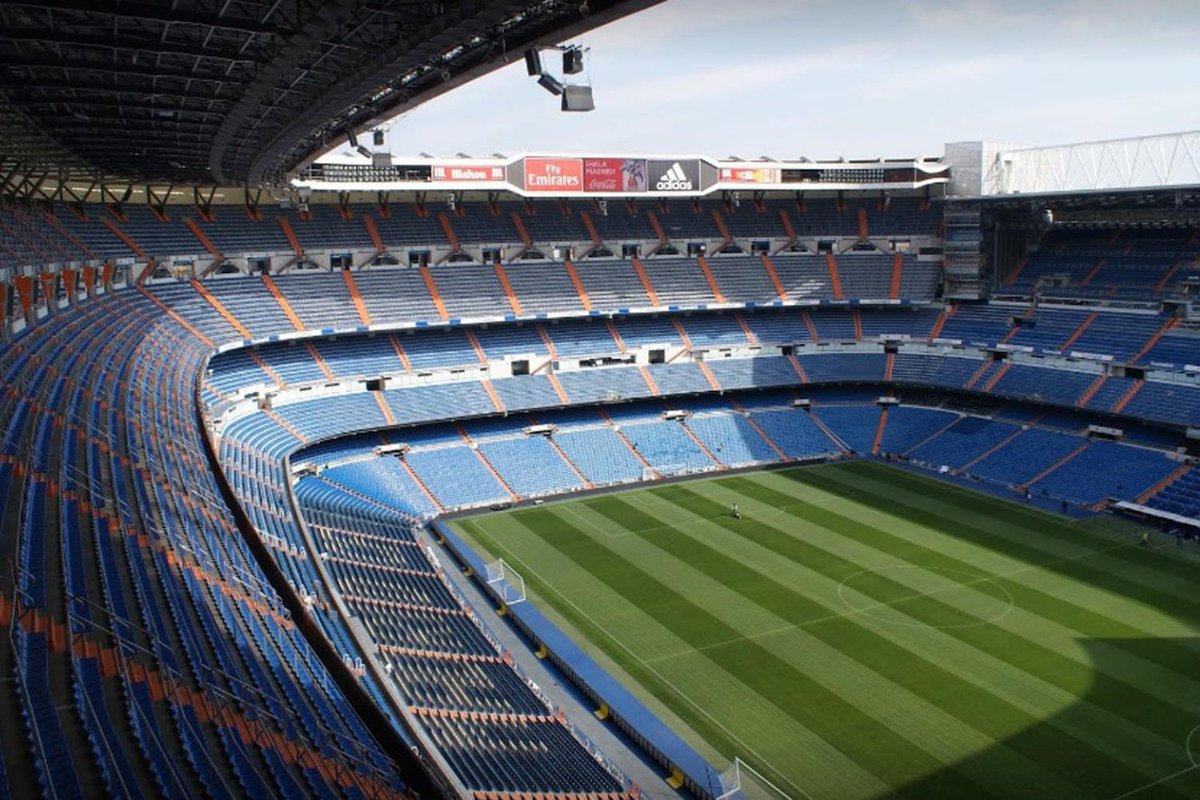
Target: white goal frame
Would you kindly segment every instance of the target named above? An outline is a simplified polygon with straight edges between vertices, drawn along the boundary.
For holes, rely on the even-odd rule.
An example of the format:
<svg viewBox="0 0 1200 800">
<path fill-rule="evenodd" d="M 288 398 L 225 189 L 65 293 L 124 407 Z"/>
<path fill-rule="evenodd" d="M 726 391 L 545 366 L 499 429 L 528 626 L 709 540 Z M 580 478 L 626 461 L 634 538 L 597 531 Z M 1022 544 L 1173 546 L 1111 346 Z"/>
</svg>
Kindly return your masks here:
<svg viewBox="0 0 1200 800">
<path fill-rule="evenodd" d="M 527 600 L 525 582 L 522 576 L 501 558 L 485 565 L 485 572 L 486 582 L 501 600 L 505 604 L 511 606 Z"/>
<path fill-rule="evenodd" d="M 656 466 L 644 466 L 642 470 L 642 481 L 651 481 L 660 477 L 664 478 L 675 477 L 690 474 L 694 471 L 685 464 L 681 463 Z"/>
<path fill-rule="evenodd" d="M 733 762 L 727 770 L 719 776 L 722 791 L 715 800 L 793 800 L 790 796 L 739 758 L 735 757 Z"/>
</svg>

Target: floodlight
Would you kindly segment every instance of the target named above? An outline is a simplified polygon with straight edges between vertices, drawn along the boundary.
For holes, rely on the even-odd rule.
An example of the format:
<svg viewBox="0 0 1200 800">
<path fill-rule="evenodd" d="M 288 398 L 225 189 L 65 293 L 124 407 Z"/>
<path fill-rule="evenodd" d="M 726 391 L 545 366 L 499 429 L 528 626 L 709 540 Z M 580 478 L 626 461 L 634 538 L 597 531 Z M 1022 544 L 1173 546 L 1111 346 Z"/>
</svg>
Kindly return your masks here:
<svg viewBox="0 0 1200 800">
<path fill-rule="evenodd" d="M 527 68 L 527 72 L 529 76 L 540 76 L 542 71 L 540 55 L 536 49 L 529 49 L 525 51 L 524 56 Z"/>
<path fill-rule="evenodd" d="M 593 111 L 595 107 L 592 87 L 585 85 L 566 85 L 562 97 L 561 110 L 567 112 L 582 112 Z"/>
<path fill-rule="evenodd" d="M 561 82 L 548 73 L 542 73 L 538 80 L 538 84 L 554 95 L 559 95 L 563 94 L 564 86 Z"/>
<path fill-rule="evenodd" d="M 564 74 L 577 74 L 583 71 L 583 50 L 577 46 L 572 46 L 564 49 L 562 53 L 562 69 Z"/>
</svg>

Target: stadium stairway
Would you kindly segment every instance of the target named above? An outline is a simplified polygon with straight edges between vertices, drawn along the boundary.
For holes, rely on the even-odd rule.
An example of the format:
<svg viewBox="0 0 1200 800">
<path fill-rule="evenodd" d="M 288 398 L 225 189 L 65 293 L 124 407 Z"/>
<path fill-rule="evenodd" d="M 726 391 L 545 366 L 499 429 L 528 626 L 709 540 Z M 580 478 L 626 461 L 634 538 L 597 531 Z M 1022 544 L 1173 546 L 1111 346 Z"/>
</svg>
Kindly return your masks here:
<svg viewBox="0 0 1200 800">
<path fill-rule="evenodd" d="M 1121 413 L 1127 405 L 1131 402 L 1141 389 L 1144 384 L 1144 380 L 1138 379 L 1131 384 L 1127 390 L 1113 405 L 1112 410 L 1115 413 Z"/>
<path fill-rule="evenodd" d="M 589 313 L 592 309 L 592 304 L 587 291 L 579 275 L 572 262 L 569 259 L 564 262 L 564 268 L 584 310 Z"/>
<path fill-rule="evenodd" d="M 888 407 L 884 406 L 881 411 L 877 428 L 870 451 L 872 455 L 879 456 L 880 450 L 886 428 L 889 412 Z"/>
<path fill-rule="evenodd" d="M 282 630 L 277 612 L 237 593 L 227 600 L 235 569 L 239 586 L 254 580 L 266 597 L 274 594 L 217 503 L 197 499 L 219 491 L 182 474 L 203 475 L 206 466 L 185 398 L 209 347 L 163 313 L 144 293 L 105 294 L 41 325 L 0 354 L 6 386 L 7 415 L 6 453 L 25 447 L 38 456 L 29 471 L 14 477 L 25 487 L 19 515 L 4 514 L 5 527 L 20 523 L 22 535 L 3 538 L 20 546 L 7 557 L 21 566 L 15 591 L 6 602 L 21 630 L 4 661 L 19 664 L 29 735 L 42 746 L 32 750 L 33 770 L 60 798 L 77 794 L 86 786 L 105 786 L 116 795 L 136 783 L 140 793 L 181 796 L 328 791 L 349 779 L 368 797 L 400 787 L 395 775 L 379 772 L 387 763 L 361 728 L 327 729 L 353 719 L 344 698 L 331 702 L 317 687 L 336 692 L 296 629 Z M 210 712 L 228 701 L 275 721 L 261 733 L 237 733 L 237 718 Z M 176 686 L 162 704 L 145 665 L 169 669 Z M 340 747 L 366 745 L 366 761 L 333 755 L 323 743 L 337 739 Z M 96 634 L 120 647 L 120 660 L 86 643 Z M 92 338 L 70 335 L 87 327 L 105 343 L 97 353 L 82 346 Z M 266 663 L 292 665 L 297 674 L 263 672 Z M 231 698 L 202 708 L 186 696 Z M 19 750 L 5 750 L 6 768 L 20 765 Z M 228 525 L 224 539 L 195 539 L 215 533 L 213 525 Z M 191 496 L 171 494 L 168 487 L 188 483 Z M 325 751 L 323 758 L 299 757 L 306 747 Z M 42 365 L 29 374 L 20 369 L 32 359 Z M 236 658 L 229 646 L 235 636 L 242 644 Z M 172 567 L 172 553 L 191 553 Z M 80 557 L 92 549 L 98 558 Z"/>
<path fill-rule="evenodd" d="M 1078 408 L 1086 408 L 1090 402 L 1107 382 L 1108 378 L 1108 374 L 1100 374 L 1079 397 L 1075 404 Z"/>
<path fill-rule="evenodd" d="M 1045 479 L 1085 452 L 1091 443 L 1085 440 L 1076 447 L 1076 448 L 1035 475 L 1017 488 L 1021 491 L 1026 491 L 1032 486 Z"/>
<path fill-rule="evenodd" d="M 362 324 L 368 327 L 373 323 L 368 309 L 359 290 L 352 271 L 350 270 L 342 270 L 341 274 L 356 311 Z M 367 215 L 364 219 L 371 219 Z"/>
<path fill-rule="evenodd" d="M 1139 504 L 1145 505 L 1169 487 L 1187 475 L 1194 468 L 1189 464 L 1181 464 L 1168 475 L 1136 497 L 1135 502 Z"/>
<path fill-rule="evenodd" d="M 137 785 L 147 792 L 176 796 L 239 794 L 343 793 L 348 775 L 363 795 L 398 791 L 402 781 L 311 644 L 288 616 L 237 518 L 229 511 L 194 416 L 195 389 L 214 345 L 251 332 L 270 335 L 286 332 L 272 325 L 306 325 L 283 298 L 271 319 L 242 316 L 254 299 L 239 298 L 238 315 L 206 285 L 186 287 L 168 303 L 158 288 L 108 293 L 67 305 L 0 349 L 3 499 L 3 553 L 16 567 L 14 585 L 0 604 L 16 623 L 14 640 L 0 646 L 8 673 L 19 678 L 5 693 L 16 712 L 0 731 L 28 745 L 4 756 L 4 766 L 27 767 L 63 797 L 95 786 Z M 336 432 L 284 404 L 245 422 L 246 440 L 230 436 L 221 444 L 227 472 L 263 541 L 297 578 L 330 642 L 348 643 L 301 543 L 280 537 L 270 511 L 287 507 L 280 453 Z M 398 421 L 408 389 L 344 400 L 358 417 L 382 425 Z M 1155 464 L 1143 470 L 1155 480 L 1137 496 L 1163 501 L 1193 485 L 1189 470 Z M 457 753 L 475 732 L 475 712 L 439 718 L 437 733 Z M 804 356 L 823 379 L 844 379 L 863 355 Z M 1088 461 L 1107 449 L 1084 442 L 1022 483 L 1034 486 L 1074 460 Z M 348 581 L 382 573 L 423 580 L 419 575 L 364 566 L 362 558 L 340 555 L 331 565 Z M 414 334 L 413 357 L 437 364 L 432 340 L 468 342 L 472 335 Z M 605 321 L 614 343 L 649 335 L 629 320 Z M 714 465 L 722 458 L 687 424 L 672 427 Z M 972 381 L 993 390 L 1011 367 L 988 363 Z M 284 345 L 309 356 L 325 379 L 334 371 L 316 344 Z M 1013 432 L 964 466 L 979 467 L 1019 440 Z M 816 412 L 788 410 L 847 448 L 823 421 L 820 402 Z M 777 456 L 786 451 L 751 414 L 744 422 Z M 408 479 L 436 510 L 436 491 L 405 463 Z M 556 441 L 546 443 L 581 486 L 588 481 Z M 289 282 L 250 279 L 262 297 L 279 296 Z M 890 413 L 871 427 L 875 452 L 894 426 Z M 267 346 L 249 358 L 282 384 Z M 510 495 L 516 494 L 479 448 L 470 448 Z M 1145 388 L 1138 380 L 1113 407 L 1122 411 Z M 644 469 L 649 465 L 622 431 L 617 434 Z M 647 389 L 658 394 L 653 368 L 642 368 Z M 649 440 L 657 435 L 644 420 L 632 426 Z M 837 329 L 839 320 L 818 313 L 822 329 Z M 411 369 L 403 347 L 390 335 L 403 368 Z M 790 357 L 798 379 L 808 380 L 795 355 Z M 721 386 L 693 368 L 708 389 Z M 351 293 L 345 277 L 326 276 Z M 342 504 L 363 499 L 343 490 Z M 696 427 L 711 411 L 695 412 Z M 817 338 L 811 315 L 804 326 Z"/>
<path fill-rule="evenodd" d="M 837 301 L 841 301 L 845 299 L 843 293 L 841 280 L 836 256 L 830 252 L 825 255 L 825 260 L 833 293 L 833 299 Z"/>
<path fill-rule="evenodd" d="M 306 326 L 294 309 L 273 278 L 268 275 L 264 275 L 261 279 L 263 283 L 275 300 L 295 330 L 302 332 L 306 330 Z"/>
<path fill-rule="evenodd" d="M 450 319 L 445 303 L 440 294 L 436 283 L 428 266 L 420 266 L 420 272 L 426 288 L 441 320 L 445 321 Z"/>
<path fill-rule="evenodd" d="M 659 307 L 661 304 L 658 295 L 642 262 L 639 258 L 632 258 L 631 262 L 643 290 L 644 290 L 647 301 L 651 307 Z"/>
</svg>

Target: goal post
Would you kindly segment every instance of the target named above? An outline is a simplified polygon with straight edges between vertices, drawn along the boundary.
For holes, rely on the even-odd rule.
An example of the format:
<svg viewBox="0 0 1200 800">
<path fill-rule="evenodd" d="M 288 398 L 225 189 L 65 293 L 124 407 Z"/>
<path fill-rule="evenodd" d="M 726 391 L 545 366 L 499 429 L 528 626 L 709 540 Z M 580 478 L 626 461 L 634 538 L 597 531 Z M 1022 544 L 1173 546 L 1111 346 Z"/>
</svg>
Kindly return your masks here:
<svg viewBox="0 0 1200 800">
<path fill-rule="evenodd" d="M 780 789 L 759 772 L 737 757 L 726 771 L 719 776 L 721 792 L 715 800 L 793 800 L 789 795 Z"/>
<path fill-rule="evenodd" d="M 642 481 L 649 481 L 654 480 L 660 477 L 675 477 L 687 474 L 690 472 L 688 464 L 678 463 L 655 466 L 644 466 L 642 470 Z"/>
<path fill-rule="evenodd" d="M 509 565 L 502 558 L 485 565 L 485 572 L 486 582 L 493 590 L 503 603 L 510 606 L 526 600 L 526 592 L 524 578 Z"/>
</svg>

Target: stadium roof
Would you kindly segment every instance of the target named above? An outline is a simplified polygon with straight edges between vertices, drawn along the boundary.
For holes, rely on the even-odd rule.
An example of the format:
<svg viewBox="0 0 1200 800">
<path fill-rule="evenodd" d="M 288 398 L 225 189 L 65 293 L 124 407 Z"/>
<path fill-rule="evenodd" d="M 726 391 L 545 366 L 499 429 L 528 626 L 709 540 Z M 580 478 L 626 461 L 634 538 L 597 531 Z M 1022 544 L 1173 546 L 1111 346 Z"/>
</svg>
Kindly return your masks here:
<svg viewBox="0 0 1200 800">
<path fill-rule="evenodd" d="M 1101 141 L 1032 147 L 985 142 L 948 143 L 943 160 L 952 170 L 951 195 L 966 197 L 990 197 L 1020 195 L 1127 192 L 1133 190 L 1162 190 L 1200 187 L 1200 130 Z"/>
<path fill-rule="evenodd" d="M 527 46 L 561 41 L 662 0 L 149 0 L 0 0 L 0 181 L 49 174 L 60 177 L 157 181 L 176 184 L 274 184 L 307 159 L 346 141 L 347 132 L 361 130 L 519 57 Z"/>
</svg>

